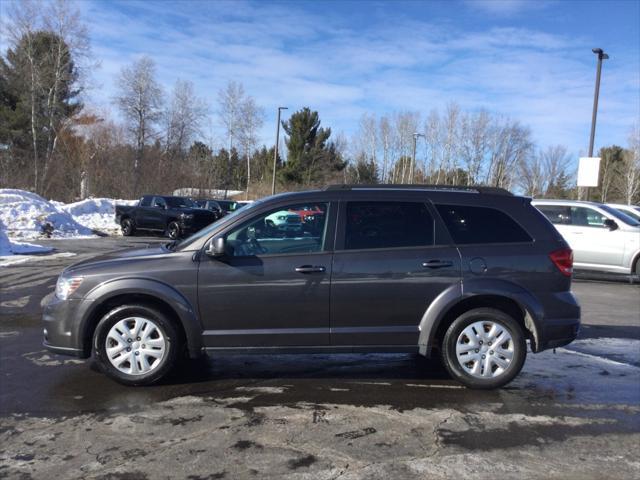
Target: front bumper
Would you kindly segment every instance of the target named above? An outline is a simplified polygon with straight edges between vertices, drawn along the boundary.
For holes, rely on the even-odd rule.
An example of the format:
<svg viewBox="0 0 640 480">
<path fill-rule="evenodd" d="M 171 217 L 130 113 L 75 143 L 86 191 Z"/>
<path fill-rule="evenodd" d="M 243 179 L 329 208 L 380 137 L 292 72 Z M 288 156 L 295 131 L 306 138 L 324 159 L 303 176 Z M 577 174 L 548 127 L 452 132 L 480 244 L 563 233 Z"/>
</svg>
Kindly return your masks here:
<svg viewBox="0 0 640 480">
<path fill-rule="evenodd" d="M 43 344 L 45 348 L 56 353 L 75 356 L 83 358 L 87 357 L 78 328 L 77 313 L 81 306 L 83 300 L 75 299 L 70 299 L 63 301 L 57 298 L 53 292 L 42 299 L 41 304 L 43 308 L 42 320 L 43 324 L 43 333 L 44 337 Z"/>
</svg>

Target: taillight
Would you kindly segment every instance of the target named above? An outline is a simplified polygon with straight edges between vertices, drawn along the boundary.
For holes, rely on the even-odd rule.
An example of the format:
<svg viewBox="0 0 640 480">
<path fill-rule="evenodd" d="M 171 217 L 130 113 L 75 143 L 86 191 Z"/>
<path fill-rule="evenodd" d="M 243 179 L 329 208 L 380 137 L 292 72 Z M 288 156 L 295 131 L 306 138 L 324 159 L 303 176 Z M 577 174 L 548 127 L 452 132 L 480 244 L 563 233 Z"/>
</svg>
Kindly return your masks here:
<svg viewBox="0 0 640 480">
<path fill-rule="evenodd" d="M 573 251 L 569 248 L 562 248 L 564 249 L 555 250 L 548 255 L 554 264 L 562 274 L 568 277 L 572 276 L 573 266 Z"/>
</svg>

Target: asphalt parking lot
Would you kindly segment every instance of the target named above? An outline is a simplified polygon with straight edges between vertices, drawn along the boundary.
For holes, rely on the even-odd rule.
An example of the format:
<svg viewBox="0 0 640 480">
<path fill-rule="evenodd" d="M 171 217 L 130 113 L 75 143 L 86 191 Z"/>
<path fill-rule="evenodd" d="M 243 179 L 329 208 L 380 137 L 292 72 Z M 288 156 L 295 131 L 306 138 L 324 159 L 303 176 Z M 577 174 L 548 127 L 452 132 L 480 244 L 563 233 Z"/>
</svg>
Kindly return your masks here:
<svg viewBox="0 0 640 480">
<path fill-rule="evenodd" d="M 553 353 L 530 354 L 521 375 L 505 389 L 486 392 L 467 390 L 449 379 L 437 361 L 425 361 L 410 355 L 371 354 L 367 355 L 229 356 L 188 363 L 161 385 L 142 388 L 122 387 L 94 370 L 90 362 L 54 355 L 41 348 L 40 299 L 53 289 L 58 273 L 68 264 L 110 250 L 163 241 L 159 238 L 109 237 L 89 240 L 47 241 L 59 250 L 76 254 L 0 267 L 0 478 L 87 478 L 120 479 L 149 478 L 311 478 L 316 479 L 389 478 L 608 478 L 623 479 L 640 477 L 640 285 L 577 279 L 573 287 L 582 305 L 584 325 L 578 341 Z"/>
</svg>

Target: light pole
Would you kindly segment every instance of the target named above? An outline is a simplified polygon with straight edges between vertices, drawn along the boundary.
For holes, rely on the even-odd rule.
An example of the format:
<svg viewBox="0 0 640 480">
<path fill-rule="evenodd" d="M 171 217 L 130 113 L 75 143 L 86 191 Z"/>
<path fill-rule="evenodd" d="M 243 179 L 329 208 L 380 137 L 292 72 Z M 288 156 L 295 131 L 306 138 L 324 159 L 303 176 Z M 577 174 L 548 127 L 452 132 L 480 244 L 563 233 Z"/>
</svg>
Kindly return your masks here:
<svg viewBox="0 0 640 480">
<path fill-rule="evenodd" d="M 276 170 L 278 153 L 279 145 L 279 139 L 280 119 L 282 110 L 287 110 L 289 107 L 278 107 L 277 121 L 276 138 L 274 154 L 273 165 L 272 188 L 272 195 L 274 195 L 276 190 Z"/>
<path fill-rule="evenodd" d="M 414 183 L 415 169 L 416 160 L 417 138 L 420 137 L 424 137 L 424 134 L 423 134 L 416 132 L 413 135 L 413 148 L 412 161 L 410 171 L 410 183 L 412 184 Z"/>
<path fill-rule="evenodd" d="M 600 86 L 602 63 L 603 60 L 609 59 L 609 56 L 600 48 L 595 48 L 591 51 L 598 56 L 596 78 L 593 107 L 590 137 L 588 157 L 593 157 L 593 153 L 595 134 L 596 121 Z M 586 195 L 586 199 L 589 200 L 589 189 L 587 186 Z"/>
</svg>

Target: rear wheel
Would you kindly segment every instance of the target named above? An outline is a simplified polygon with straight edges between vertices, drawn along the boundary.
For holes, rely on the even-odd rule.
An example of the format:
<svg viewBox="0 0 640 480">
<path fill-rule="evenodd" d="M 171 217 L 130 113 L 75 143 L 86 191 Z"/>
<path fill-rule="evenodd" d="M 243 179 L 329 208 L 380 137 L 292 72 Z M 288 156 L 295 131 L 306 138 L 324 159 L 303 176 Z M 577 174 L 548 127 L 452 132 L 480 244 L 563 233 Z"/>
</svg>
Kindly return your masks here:
<svg viewBox="0 0 640 480">
<path fill-rule="evenodd" d="M 526 357 L 526 342 L 522 328 L 516 320 L 502 311 L 489 308 L 479 308 L 468 311 L 457 318 L 447 329 L 442 346 L 443 364 L 454 378 L 469 388 L 482 389 L 498 388 L 505 385 L 515 378 L 522 368 Z"/>
<path fill-rule="evenodd" d="M 128 385 L 148 385 L 156 382 L 165 376 L 175 365 L 179 349 L 179 340 L 177 331 L 172 321 L 161 312 L 148 306 L 124 305 L 114 309 L 102 318 L 95 330 L 93 344 L 95 358 L 102 369 L 108 376 L 121 383 Z"/>
<path fill-rule="evenodd" d="M 167 235 L 170 239 L 175 240 L 179 238 L 181 233 L 180 225 L 177 222 L 173 221 L 168 224 L 167 229 Z"/>
<path fill-rule="evenodd" d="M 132 236 L 135 232 L 135 228 L 133 222 L 130 218 L 126 218 L 121 221 L 121 227 L 123 236 Z"/>
</svg>

